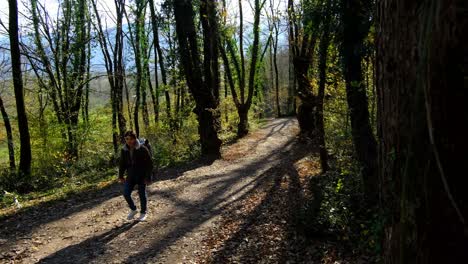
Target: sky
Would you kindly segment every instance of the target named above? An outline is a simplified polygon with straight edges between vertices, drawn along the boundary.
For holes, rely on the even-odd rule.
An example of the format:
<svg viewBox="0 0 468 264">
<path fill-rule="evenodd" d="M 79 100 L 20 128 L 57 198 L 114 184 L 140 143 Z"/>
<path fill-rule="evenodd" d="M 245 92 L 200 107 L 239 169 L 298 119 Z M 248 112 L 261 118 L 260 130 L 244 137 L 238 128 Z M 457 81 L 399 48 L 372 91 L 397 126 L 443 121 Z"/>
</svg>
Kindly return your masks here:
<svg viewBox="0 0 468 264">
<path fill-rule="evenodd" d="M 242 0 L 245 32 L 244 38 L 248 48 L 248 44 L 252 41 L 246 36 L 251 36 L 251 27 L 253 23 L 253 13 L 251 5 L 253 5 L 252 0 Z M 113 23 L 108 15 L 106 20 L 106 10 L 111 13 L 115 13 L 114 0 L 98 0 L 98 9 L 101 14 L 101 18 L 106 21 L 108 27 L 112 29 Z M 25 4 L 29 5 L 30 0 L 18 0 L 20 31 L 27 23 L 30 17 Z M 238 23 L 238 17 L 239 11 L 238 4 L 238 0 L 227 0 L 227 6 L 228 18 L 231 22 Z M 56 0 L 37 0 L 43 4 L 51 17 L 56 18 L 59 7 L 59 2 Z M 6 27 L 8 25 L 8 0 L 0 0 L 0 18 Z M 8 45 L 8 39 L 5 30 L 0 26 L 0 43 L 3 43 L 4 47 Z M 99 52 L 96 50 L 92 64 L 97 65 L 103 65 L 103 59 Z M 286 0 L 273 0 L 283 12 L 286 8 Z M 287 45 L 287 37 L 285 34 L 281 34 L 279 44 L 283 46 Z M 266 29 L 266 18 L 264 15 L 261 19 L 263 26 L 261 27 Z M 159 10 L 159 6 L 163 0 L 155 0 L 155 4 Z M 266 0 L 266 8 L 264 11 L 269 9 L 270 0 Z M 133 5 L 134 0 L 127 0 L 127 6 L 131 1 Z M 269 33 L 264 32 L 265 35 Z M 264 35 L 262 39 L 266 38 Z"/>
<path fill-rule="evenodd" d="M 59 3 L 57 0 L 38 0 L 45 6 L 52 17 L 57 14 Z M 29 17 L 25 4 L 29 4 L 29 0 L 18 0 L 18 6 L 20 14 L 20 24 L 25 21 L 25 16 Z M 0 18 L 5 24 L 8 20 L 8 0 L 0 0 Z M 253 18 L 252 11 L 250 5 L 249 0 L 243 0 L 244 19 L 248 22 L 253 23 Z M 114 4 L 114 0 L 98 0 L 98 9 L 100 5 L 101 7 L 100 9 L 104 12 L 105 7 L 107 6 L 111 12 L 115 12 Z M 237 15 L 238 13 L 238 6 L 237 1 L 231 0 L 227 0 L 228 12 L 230 16 Z M 162 0 L 155 0 L 156 6 L 159 6 Z M 276 2 L 280 1 L 282 2 L 286 0 L 275 0 Z M 131 2 L 128 0 L 126 0 L 127 4 Z"/>
<path fill-rule="evenodd" d="M 247 27 L 253 23 L 253 12 L 252 10 L 253 0 L 242 0 L 244 23 Z M 29 5 L 30 0 L 18 0 L 18 8 L 20 13 L 19 18 L 20 28 L 25 24 L 30 16 L 29 12 L 27 10 L 26 5 Z M 101 14 L 101 17 L 105 17 L 107 9 L 110 13 L 115 13 L 114 0 L 97 0 L 98 4 L 98 8 Z M 37 0 L 45 6 L 51 17 L 56 17 L 59 6 L 59 0 Z M 239 8 L 237 0 L 226 0 L 227 4 L 228 18 L 238 20 Z M 5 25 L 8 25 L 8 0 L 0 0 L 0 18 Z M 269 9 L 270 1 L 273 1 L 275 6 L 278 6 L 282 13 L 284 14 L 286 9 L 287 0 L 266 0 L 266 2 L 264 11 Z M 158 8 L 163 0 L 155 0 L 155 3 Z M 5 34 L 4 28 L 0 28 L 0 34 Z M 106 19 L 110 27 L 112 19 Z M 126 0 L 127 5 L 135 0 Z M 265 21 L 267 17 L 263 16 L 261 20 Z"/>
</svg>

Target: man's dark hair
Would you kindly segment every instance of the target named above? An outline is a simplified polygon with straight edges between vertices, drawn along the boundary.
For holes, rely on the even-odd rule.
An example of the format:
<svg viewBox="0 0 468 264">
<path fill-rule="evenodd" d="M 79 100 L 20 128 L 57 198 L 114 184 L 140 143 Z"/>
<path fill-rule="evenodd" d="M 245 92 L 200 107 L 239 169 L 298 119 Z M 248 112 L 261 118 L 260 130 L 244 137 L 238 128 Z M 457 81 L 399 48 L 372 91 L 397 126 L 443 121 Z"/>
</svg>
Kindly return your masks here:
<svg viewBox="0 0 468 264">
<path fill-rule="evenodd" d="M 136 136 L 135 132 L 130 130 L 130 131 L 125 132 L 124 137 L 128 137 L 129 136 L 133 138 L 134 139 L 136 139 Z"/>
</svg>

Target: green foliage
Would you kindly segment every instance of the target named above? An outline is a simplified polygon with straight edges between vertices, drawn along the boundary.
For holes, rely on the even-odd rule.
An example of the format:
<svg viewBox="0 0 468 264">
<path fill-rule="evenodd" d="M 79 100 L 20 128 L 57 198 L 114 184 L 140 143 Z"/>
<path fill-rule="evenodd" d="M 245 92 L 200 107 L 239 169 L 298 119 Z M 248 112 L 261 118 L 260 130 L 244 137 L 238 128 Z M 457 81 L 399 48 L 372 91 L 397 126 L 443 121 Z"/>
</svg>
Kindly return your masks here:
<svg viewBox="0 0 468 264">
<path fill-rule="evenodd" d="M 338 241 L 344 251 L 357 255 L 364 254 L 377 257 L 381 252 L 381 242 L 383 235 L 384 220 L 378 208 L 369 207 L 367 201 L 362 192 L 362 182 L 360 177 L 358 168 L 353 166 L 340 171 L 334 170 L 328 172 L 324 175 L 312 178 L 310 186 L 314 195 L 313 199 L 306 201 L 300 213 L 301 226 L 305 234 L 313 238 L 319 236 L 325 236 L 334 241 Z"/>
<path fill-rule="evenodd" d="M 188 113 L 187 117 L 179 128 L 175 132 L 168 122 L 163 122 L 157 125 L 150 127 L 146 136 L 150 141 L 153 148 L 154 157 L 154 162 L 158 168 L 166 167 L 190 160 L 194 159 L 200 155 L 200 149 L 198 133 L 198 123 L 196 119 L 196 115 L 193 113 Z"/>
<path fill-rule="evenodd" d="M 233 140 L 237 137 L 237 126 L 239 119 L 237 112 L 236 107 L 231 97 L 221 100 L 219 108 L 221 109 L 221 119 L 222 129 L 220 135 L 220 139 L 224 142 L 229 142 Z M 225 119 L 227 114 L 227 120 Z"/>
<path fill-rule="evenodd" d="M 325 174 L 310 178 L 310 189 L 313 196 L 305 202 L 300 213 L 301 228 L 306 235 L 315 238 L 322 235 L 342 246 L 344 252 L 359 255 L 365 254 L 372 256 L 377 263 L 381 250 L 381 243 L 383 236 L 383 229 L 385 221 L 381 209 L 370 206 L 364 194 L 361 170 L 355 157 L 351 131 L 351 127 L 346 98 L 344 83 L 340 79 L 340 71 L 331 66 L 332 71 L 328 73 L 327 80 L 334 80 L 327 87 L 324 110 L 326 143 L 330 158 L 331 170 Z M 375 98 L 369 98 L 371 103 Z M 367 74 L 371 74 L 370 70 Z"/>
</svg>

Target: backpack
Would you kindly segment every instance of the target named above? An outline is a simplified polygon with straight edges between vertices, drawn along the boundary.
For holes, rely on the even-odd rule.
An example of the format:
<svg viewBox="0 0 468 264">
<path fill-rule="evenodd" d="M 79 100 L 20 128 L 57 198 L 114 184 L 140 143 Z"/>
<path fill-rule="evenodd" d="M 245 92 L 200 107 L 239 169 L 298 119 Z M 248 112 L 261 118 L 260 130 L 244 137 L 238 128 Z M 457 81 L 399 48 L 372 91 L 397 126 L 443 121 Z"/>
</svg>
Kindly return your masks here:
<svg viewBox="0 0 468 264">
<path fill-rule="evenodd" d="M 153 152 L 152 147 L 148 139 L 143 138 L 139 138 L 138 140 L 140 144 L 140 145 L 145 146 L 148 150 L 149 152 L 151 157 L 153 156 Z"/>
<path fill-rule="evenodd" d="M 143 138 L 139 138 L 138 140 L 140 144 L 140 145 L 144 146 L 148 149 L 151 159 L 153 158 L 153 150 L 151 145 L 148 139 Z M 156 176 L 156 170 L 154 167 L 153 170 L 151 173 L 151 181 L 153 181 Z"/>
</svg>

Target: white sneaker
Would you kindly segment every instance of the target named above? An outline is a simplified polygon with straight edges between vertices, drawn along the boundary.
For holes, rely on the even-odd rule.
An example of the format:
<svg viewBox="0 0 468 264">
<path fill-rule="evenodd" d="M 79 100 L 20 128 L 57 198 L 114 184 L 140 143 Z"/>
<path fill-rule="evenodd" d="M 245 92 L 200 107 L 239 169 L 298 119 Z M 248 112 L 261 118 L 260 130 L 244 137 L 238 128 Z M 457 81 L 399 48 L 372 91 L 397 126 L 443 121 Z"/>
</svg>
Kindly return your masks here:
<svg viewBox="0 0 468 264">
<path fill-rule="evenodd" d="M 132 220 L 137 213 L 137 210 L 130 210 L 132 211 L 128 214 L 127 219 L 128 220 Z"/>
<path fill-rule="evenodd" d="M 145 221 L 147 217 L 147 214 L 141 213 L 139 217 L 138 216 L 138 221 Z"/>
</svg>

